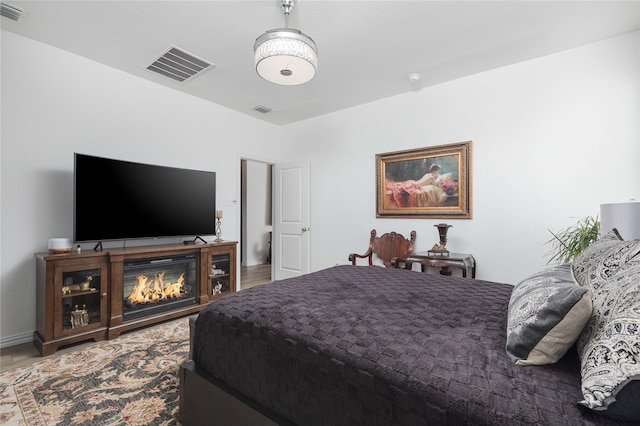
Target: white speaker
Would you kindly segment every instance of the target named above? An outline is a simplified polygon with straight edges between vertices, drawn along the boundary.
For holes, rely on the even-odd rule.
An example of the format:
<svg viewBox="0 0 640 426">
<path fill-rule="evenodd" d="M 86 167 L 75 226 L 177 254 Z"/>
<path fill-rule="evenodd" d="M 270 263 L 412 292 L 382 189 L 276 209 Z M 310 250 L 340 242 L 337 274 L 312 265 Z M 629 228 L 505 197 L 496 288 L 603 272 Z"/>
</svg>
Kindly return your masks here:
<svg viewBox="0 0 640 426">
<path fill-rule="evenodd" d="M 69 253 L 72 249 L 72 242 L 71 238 L 50 238 L 48 244 L 48 248 L 49 252 L 56 254 L 65 253 Z"/>
</svg>

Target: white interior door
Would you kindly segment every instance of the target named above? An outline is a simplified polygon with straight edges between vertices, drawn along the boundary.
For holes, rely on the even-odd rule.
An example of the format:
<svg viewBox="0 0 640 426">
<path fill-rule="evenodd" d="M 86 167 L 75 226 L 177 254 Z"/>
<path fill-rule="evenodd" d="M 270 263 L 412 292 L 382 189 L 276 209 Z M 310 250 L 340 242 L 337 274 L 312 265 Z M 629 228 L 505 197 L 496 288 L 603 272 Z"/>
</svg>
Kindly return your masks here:
<svg viewBox="0 0 640 426">
<path fill-rule="evenodd" d="M 274 228 L 272 247 L 274 254 L 274 279 L 281 279 L 301 275 L 309 272 L 309 236 L 310 232 L 309 221 L 309 162 L 297 162 L 274 165 L 274 203 L 275 207 Z"/>
</svg>

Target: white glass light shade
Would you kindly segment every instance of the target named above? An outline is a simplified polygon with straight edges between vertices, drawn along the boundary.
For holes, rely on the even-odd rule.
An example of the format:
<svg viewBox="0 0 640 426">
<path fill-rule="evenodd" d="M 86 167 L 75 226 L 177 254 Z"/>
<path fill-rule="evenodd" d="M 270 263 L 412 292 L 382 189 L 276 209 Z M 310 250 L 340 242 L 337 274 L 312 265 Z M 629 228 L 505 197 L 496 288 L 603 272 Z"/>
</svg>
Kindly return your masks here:
<svg viewBox="0 0 640 426">
<path fill-rule="evenodd" d="M 308 82 L 315 76 L 317 67 L 317 49 L 313 40 L 298 30 L 286 28 L 270 30 L 257 39 L 254 46 L 256 71 L 264 80 L 281 85 L 298 85 Z"/>
<path fill-rule="evenodd" d="M 640 202 L 635 202 L 631 202 L 619 203 L 601 204 L 600 208 L 601 234 L 606 235 L 611 229 L 616 228 L 624 240 L 629 240 L 640 239 Z"/>
</svg>

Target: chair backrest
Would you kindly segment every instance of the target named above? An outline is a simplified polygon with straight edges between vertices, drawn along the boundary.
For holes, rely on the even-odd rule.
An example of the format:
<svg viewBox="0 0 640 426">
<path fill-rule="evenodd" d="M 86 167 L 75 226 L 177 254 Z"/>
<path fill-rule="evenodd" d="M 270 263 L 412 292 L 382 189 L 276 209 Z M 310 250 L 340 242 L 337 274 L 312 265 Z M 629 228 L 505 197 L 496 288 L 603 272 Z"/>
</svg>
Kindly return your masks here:
<svg viewBox="0 0 640 426">
<path fill-rule="evenodd" d="M 356 258 L 368 258 L 369 265 L 373 265 L 372 258 L 374 252 L 380 260 L 381 259 L 386 267 L 391 267 L 391 260 L 395 257 L 404 259 L 410 255 L 414 249 L 414 244 L 416 237 L 416 231 L 412 231 L 410 235 L 410 239 L 406 239 L 403 235 L 395 232 L 386 233 L 378 237 L 375 228 L 371 232 L 370 243 L 368 251 L 361 255 L 353 253 L 348 257 L 354 266 L 356 263 Z"/>
</svg>

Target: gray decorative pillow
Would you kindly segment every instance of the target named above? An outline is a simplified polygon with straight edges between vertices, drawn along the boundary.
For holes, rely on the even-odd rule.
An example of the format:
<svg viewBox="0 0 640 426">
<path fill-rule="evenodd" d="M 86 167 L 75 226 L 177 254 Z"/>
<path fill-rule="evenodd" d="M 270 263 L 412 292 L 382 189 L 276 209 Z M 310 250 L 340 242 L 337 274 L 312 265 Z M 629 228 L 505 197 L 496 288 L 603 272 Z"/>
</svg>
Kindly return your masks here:
<svg viewBox="0 0 640 426">
<path fill-rule="evenodd" d="M 591 300 L 586 289 L 577 285 L 573 278 L 570 264 L 551 266 L 531 276 L 514 287 L 510 300 L 508 314 L 506 352 L 517 365 L 543 365 L 557 362 L 575 342 L 589 319 L 591 312 Z"/>
<path fill-rule="evenodd" d="M 609 235 L 602 238 L 606 240 L 597 250 L 600 255 L 590 258 L 589 263 L 583 260 L 580 264 L 581 271 L 579 283 L 588 289 L 592 299 L 593 310 L 590 320 L 578 340 L 578 351 L 581 361 L 582 391 L 584 399 L 579 403 L 602 415 L 619 420 L 640 422 L 640 240 L 612 242 Z"/>
</svg>

